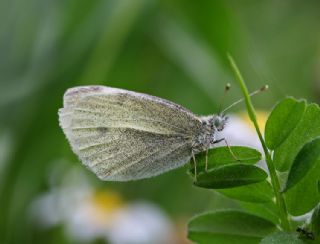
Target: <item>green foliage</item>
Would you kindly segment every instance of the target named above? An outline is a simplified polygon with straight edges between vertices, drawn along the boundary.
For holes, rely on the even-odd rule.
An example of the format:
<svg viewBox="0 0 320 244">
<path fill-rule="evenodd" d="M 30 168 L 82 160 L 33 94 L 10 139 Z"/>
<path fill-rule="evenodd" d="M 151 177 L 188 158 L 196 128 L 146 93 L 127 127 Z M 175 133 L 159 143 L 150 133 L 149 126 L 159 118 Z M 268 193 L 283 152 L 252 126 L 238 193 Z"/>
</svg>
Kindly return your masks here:
<svg viewBox="0 0 320 244">
<path fill-rule="evenodd" d="M 318 185 L 317 180 L 320 174 L 320 162 L 318 161 L 312 170 L 310 170 L 308 174 L 298 183 L 284 194 L 288 209 L 289 213 L 295 216 L 303 215 L 312 210 L 317 204 L 320 200 L 320 195 L 318 191 Z"/>
<path fill-rule="evenodd" d="M 223 210 L 221 211 L 211 212 L 194 217 L 196 218 L 191 219 L 188 225 L 188 237 L 192 240 L 198 243 L 226 244 L 241 243 L 245 244 L 249 243 L 251 244 L 258 243 L 266 235 L 276 230 L 275 226 L 272 222 L 245 212 L 233 210 Z"/>
<path fill-rule="evenodd" d="M 267 177 L 266 173 L 261 169 L 252 165 L 261 159 L 261 153 L 255 149 L 241 146 L 235 146 L 233 147 L 218 147 L 213 149 L 208 152 L 208 171 L 205 170 L 206 156 L 205 152 L 196 156 L 197 176 L 197 180 L 194 184 L 200 187 L 215 189 L 221 189 L 241 186 L 262 181 Z M 194 167 L 192 167 L 189 172 L 194 176 Z"/>
<path fill-rule="evenodd" d="M 269 201 L 271 202 L 263 203 L 238 202 L 241 207 L 250 213 L 268 220 L 279 226 L 280 222 L 279 215 L 279 210 L 277 206 L 274 201 Z"/>
<path fill-rule="evenodd" d="M 313 140 L 317 142 L 316 138 L 320 136 L 320 110 L 318 105 L 314 104 L 308 104 L 303 117 L 297 126 L 288 137 L 281 146 L 276 149 L 274 155 L 274 162 L 276 167 L 283 172 L 290 172 L 290 184 L 295 184 L 290 186 L 291 188 L 286 191 L 284 195 L 286 200 L 289 213 L 296 216 L 304 214 L 313 209 L 320 200 L 320 195 L 318 189 L 318 183 L 320 172 L 320 160 L 316 160 L 318 152 L 317 145 L 313 143 L 309 144 L 307 143 Z M 305 153 L 306 150 L 312 152 L 310 155 Z M 301 201 L 301 196 L 303 196 L 303 201 Z"/>
<path fill-rule="evenodd" d="M 290 170 L 289 171 L 288 179 L 286 183 L 285 187 L 283 191 L 285 191 L 291 188 L 297 184 L 314 166 L 319 160 L 320 158 L 320 138 L 318 138 L 304 145 L 302 149 L 300 150 L 293 163 Z"/>
<path fill-rule="evenodd" d="M 306 110 L 299 123 L 296 127 L 283 143 L 274 151 L 274 163 L 276 167 L 279 171 L 285 171 L 289 170 L 297 154 L 304 145 L 305 144 L 313 139 L 317 138 L 320 134 L 320 109 L 318 105 L 314 104 L 310 104 L 306 106 Z"/>
<path fill-rule="evenodd" d="M 275 232 L 265 237 L 260 243 L 261 244 L 303 244 L 304 242 L 300 239 L 298 239 L 298 235 L 297 234 L 282 232 Z"/>
<path fill-rule="evenodd" d="M 209 150 L 208 159 L 209 170 L 206 172 L 204 165 L 206 157 L 204 153 L 198 157 L 200 164 L 198 168 L 197 180 L 194 184 L 199 187 L 214 189 L 218 192 L 238 202 L 248 213 L 233 211 L 220 211 L 201 215 L 191 220 L 189 224 L 189 238 L 200 243 L 259 243 L 263 244 L 302 243 L 320 243 L 320 213 L 319 209 L 320 193 L 319 177 L 320 173 L 320 110 L 317 104 L 308 104 L 303 100 L 297 100 L 291 97 L 283 100 L 276 105 L 270 114 L 266 124 L 264 140 L 260 131 L 253 106 L 243 79 L 233 59 L 229 56 L 230 62 L 245 98 L 249 116 L 255 127 L 264 150 L 266 162 L 271 180 L 271 185 L 267 179 L 267 173 L 263 170 L 254 165 L 262 156 L 246 147 L 232 147 L 232 151 L 236 151 L 236 156 L 242 159 L 238 162 L 225 148 Z M 303 223 L 290 218 L 290 214 L 294 216 L 303 215 L 314 209 L 312 216 Z M 274 223 L 272 234 L 269 227 L 268 232 L 261 232 L 262 224 L 257 222 Z M 311 233 L 300 227 L 300 234 L 295 230 L 295 226 L 306 226 L 310 224 Z M 252 161 L 248 160 L 252 157 Z"/>
<path fill-rule="evenodd" d="M 267 178 L 267 173 L 260 168 L 255 166 L 241 163 L 236 163 L 232 164 L 222 165 L 208 170 L 207 172 L 203 171 L 197 174 L 197 180 L 193 183 L 197 186 L 205 188 L 214 189 L 219 189 L 236 187 L 250 184 L 263 181 Z"/>
<path fill-rule="evenodd" d="M 320 204 L 318 204 L 316 208 L 313 211 L 313 213 L 311 219 L 311 231 L 314 235 L 316 239 L 319 238 L 320 234 Z"/>
<path fill-rule="evenodd" d="M 231 146 L 232 154 L 228 147 L 217 147 L 209 150 L 208 155 L 208 169 L 217 167 L 217 166 L 236 163 L 254 164 L 261 160 L 261 153 L 255 149 L 247 147 L 241 146 Z M 197 155 L 196 154 L 197 169 L 201 171 L 205 169 L 206 155 L 207 154 L 204 152 Z M 193 173 L 193 168 L 192 171 Z"/>
<path fill-rule="evenodd" d="M 265 138 L 266 144 L 270 150 L 275 150 L 278 146 L 282 144 L 301 119 L 305 111 L 306 105 L 306 101 L 298 101 L 293 98 L 286 98 L 277 104 L 271 113 L 266 123 L 265 130 Z"/>
<path fill-rule="evenodd" d="M 220 193 L 232 199 L 241 200 L 239 201 L 258 203 L 272 202 L 272 197 L 273 199 L 274 195 L 272 188 L 270 184 L 267 180 L 263 180 L 263 181 L 256 183 L 251 184 L 237 187 L 234 187 L 230 189 L 222 189 L 216 190 Z"/>
</svg>

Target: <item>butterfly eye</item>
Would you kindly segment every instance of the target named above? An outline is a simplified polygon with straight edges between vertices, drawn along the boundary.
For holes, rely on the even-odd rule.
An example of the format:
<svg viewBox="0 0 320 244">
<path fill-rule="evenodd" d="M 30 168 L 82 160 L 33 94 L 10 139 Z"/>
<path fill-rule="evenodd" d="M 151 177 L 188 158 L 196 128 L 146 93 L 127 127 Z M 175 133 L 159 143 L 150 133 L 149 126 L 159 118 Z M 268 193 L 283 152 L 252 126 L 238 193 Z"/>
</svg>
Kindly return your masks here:
<svg viewBox="0 0 320 244">
<path fill-rule="evenodd" d="M 219 127 L 221 123 L 222 122 L 218 119 L 217 118 L 214 122 L 214 126 L 217 127 Z"/>
</svg>

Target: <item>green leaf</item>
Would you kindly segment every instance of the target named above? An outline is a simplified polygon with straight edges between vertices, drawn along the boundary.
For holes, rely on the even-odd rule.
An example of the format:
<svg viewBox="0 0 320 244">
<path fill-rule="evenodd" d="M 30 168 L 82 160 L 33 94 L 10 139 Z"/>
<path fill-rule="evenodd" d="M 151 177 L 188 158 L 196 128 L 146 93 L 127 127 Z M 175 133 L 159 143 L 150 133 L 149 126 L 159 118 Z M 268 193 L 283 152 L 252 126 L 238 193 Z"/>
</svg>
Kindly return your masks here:
<svg viewBox="0 0 320 244">
<path fill-rule="evenodd" d="M 255 149 L 247 147 L 241 146 L 232 146 L 231 149 L 236 158 L 234 158 L 230 151 L 229 147 L 218 147 L 208 150 L 208 169 L 214 168 L 218 166 L 229 164 L 240 163 L 238 162 L 249 164 L 254 164 L 261 160 L 261 153 Z M 205 170 L 206 153 L 204 152 L 196 155 L 196 160 L 198 173 Z M 192 174 L 194 169 L 191 167 Z"/>
<path fill-rule="evenodd" d="M 201 172 L 197 175 L 197 180 L 194 184 L 200 187 L 214 189 L 220 189 L 236 187 L 250 184 L 259 182 L 265 180 L 267 177 L 267 173 L 263 170 L 253 165 L 244 164 L 240 163 L 235 163 L 233 164 L 221 165 L 221 166 L 211 169 L 206 172 L 205 171 Z"/>
<path fill-rule="evenodd" d="M 279 181 L 280 185 L 280 189 L 284 189 L 285 187 L 286 182 L 287 182 L 289 171 L 284 171 L 286 172 L 277 172 L 277 174 Z"/>
<path fill-rule="evenodd" d="M 287 171 L 291 166 L 296 156 L 302 147 L 308 142 L 320 136 L 320 110 L 318 105 L 314 104 L 308 105 L 304 114 L 300 122 L 297 126 L 282 144 L 275 150 L 274 155 L 274 163 L 276 167 L 279 171 Z"/>
<path fill-rule="evenodd" d="M 298 235 L 296 234 L 284 232 L 275 232 L 265 237 L 260 243 L 261 244 L 303 244 L 304 242 L 298 238 Z"/>
<path fill-rule="evenodd" d="M 314 210 L 311 219 L 311 231 L 314 235 L 316 240 L 320 239 L 320 202 Z"/>
<path fill-rule="evenodd" d="M 240 206 L 248 212 L 257 216 L 261 217 L 270 221 L 277 225 L 280 225 L 278 209 L 277 204 L 276 206 L 275 202 L 260 203 L 240 202 L 239 201 Z"/>
<path fill-rule="evenodd" d="M 265 138 L 266 144 L 268 148 L 273 150 L 282 144 L 292 131 L 297 125 L 301 119 L 305 111 L 306 107 L 306 102 L 303 100 L 298 101 L 292 98 L 286 98 L 277 104 L 272 111 L 266 123 L 265 132 Z"/>
<path fill-rule="evenodd" d="M 299 152 L 295 159 L 289 172 L 288 178 L 285 187 L 283 191 L 285 191 L 297 184 L 313 167 L 320 158 L 320 138 L 317 138 L 310 142 L 304 145 L 304 146 Z"/>
<path fill-rule="evenodd" d="M 297 216 L 305 214 L 313 209 L 317 205 L 320 200 L 320 195 L 318 191 L 318 181 L 320 173 L 320 159 L 315 165 L 313 169 L 309 171 L 305 177 L 298 183 L 296 185 L 285 192 L 285 198 L 287 205 L 288 212 L 292 215 Z"/>
<path fill-rule="evenodd" d="M 216 190 L 220 193 L 230 198 L 242 201 L 249 202 L 259 203 L 270 202 L 274 197 L 273 190 L 270 183 L 266 180 L 264 180 L 264 181 L 248 185 L 226 189 L 222 189 Z"/>
<path fill-rule="evenodd" d="M 269 221 L 251 214 L 245 212 L 234 210 L 223 210 L 219 211 L 207 213 L 195 217 L 188 223 L 188 238 L 198 243 L 227 244 L 235 244 L 233 243 L 242 244 L 256 244 L 266 235 L 276 230 L 275 225 Z"/>
</svg>

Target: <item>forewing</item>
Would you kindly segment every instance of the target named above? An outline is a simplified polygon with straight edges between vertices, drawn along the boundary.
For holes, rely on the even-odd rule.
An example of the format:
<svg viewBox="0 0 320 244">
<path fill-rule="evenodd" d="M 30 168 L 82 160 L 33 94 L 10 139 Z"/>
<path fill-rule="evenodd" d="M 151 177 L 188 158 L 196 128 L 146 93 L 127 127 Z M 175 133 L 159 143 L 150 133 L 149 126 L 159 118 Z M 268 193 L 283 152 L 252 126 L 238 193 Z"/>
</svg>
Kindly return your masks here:
<svg viewBox="0 0 320 244">
<path fill-rule="evenodd" d="M 96 173 L 101 178 L 107 180 L 119 180 L 123 181 L 150 177 L 180 166 L 190 159 L 192 139 L 200 124 L 199 120 L 189 111 L 180 106 L 165 100 L 143 94 L 112 88 L 94 86 L 90 87 L 73 88 L 67 91 L 64 97 L 64 107 L 59 112 L 60 123 L 74 151 L 86 166 Z"/>
</svg>

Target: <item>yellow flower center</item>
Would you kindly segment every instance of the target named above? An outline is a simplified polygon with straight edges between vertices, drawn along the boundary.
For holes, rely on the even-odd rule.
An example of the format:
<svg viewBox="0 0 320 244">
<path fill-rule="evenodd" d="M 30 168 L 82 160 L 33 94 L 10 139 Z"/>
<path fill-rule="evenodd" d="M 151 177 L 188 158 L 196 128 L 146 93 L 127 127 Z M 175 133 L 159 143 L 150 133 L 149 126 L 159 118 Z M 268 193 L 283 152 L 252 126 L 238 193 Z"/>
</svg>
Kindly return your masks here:
<svg viewBox="0 0 320 244">
<path fill-rule="evenodd" d="M 92 200 L 94 205 L 99 209 L 105 212 L 109 212 L 122 207 L 124 204 L 121 198 L 117 193 L 110 191 L 96 191 L 94 195 Z"/>
</svg>

